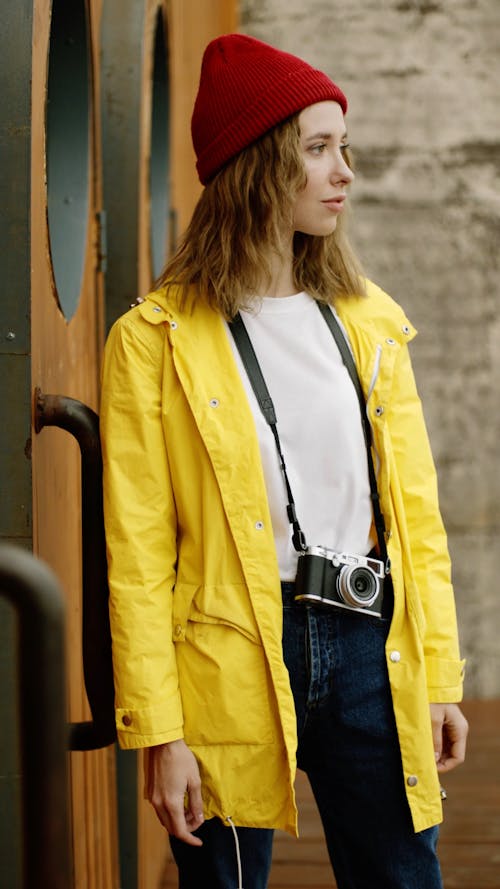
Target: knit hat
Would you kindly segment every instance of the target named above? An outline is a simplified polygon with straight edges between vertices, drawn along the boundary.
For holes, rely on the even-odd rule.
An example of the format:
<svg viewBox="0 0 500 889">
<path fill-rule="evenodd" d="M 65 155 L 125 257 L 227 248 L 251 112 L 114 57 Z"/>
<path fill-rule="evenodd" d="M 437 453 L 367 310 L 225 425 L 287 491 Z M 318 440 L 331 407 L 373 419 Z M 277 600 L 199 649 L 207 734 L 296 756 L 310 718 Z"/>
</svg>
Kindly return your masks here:
<svg viewBox="0 0 500 889">
<path fill-rule="evenodd" d="M 217 38 L 208 44 L 203 57 L 199 87 L 192 118 L 192 138 L 197 160 L 197 168 L 200 180 L 204 185 L 232 158 L 272 128 L 293 114 L 315 103 L 330 100 L 339 103 L 344 113 L 347 109 L 347 101 L 342 91 L 323 73 L 297 57 L 272 47 L 252 37 L 236 34 L 230 34 Z"/>
</svg>

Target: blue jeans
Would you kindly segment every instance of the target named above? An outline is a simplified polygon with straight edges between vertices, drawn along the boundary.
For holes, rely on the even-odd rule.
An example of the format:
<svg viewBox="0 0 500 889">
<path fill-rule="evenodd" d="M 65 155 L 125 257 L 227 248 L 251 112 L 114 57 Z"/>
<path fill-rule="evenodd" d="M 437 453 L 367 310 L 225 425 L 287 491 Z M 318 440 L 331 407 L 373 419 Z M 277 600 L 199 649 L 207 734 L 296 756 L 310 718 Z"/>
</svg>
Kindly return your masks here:
<svg viewBox="0 0 500 889">
<path fill-rule="evenodd" d="M 418 833 L 414 832 L 407 800 L 385 659 L 385 644 L 390 622 L 337 609 L 319 610 L 293 603 L 293 584 L 283 584 L 284 623 L 283 630 L 284 659 L 289 671 L 297 716 L 298 738 L 298 764 L 308 775 L 322 821 L 331 862 L 339 889 L 443 889 L 436 851 L 438 831 L 435 827 Z M 213 845 L 217 869 L 207 882 L 205 866 L 188 876 L 177 847 L 182 846 L 182 859 L 193 859 L 198 851 L 174 841 L 172 847 L 180 868 L 180 889 L 194 889 L 201 884 L 207 889 L 234 889 L 238 886 L 235 848 L 231 830 L 214 819 L 201 827 L 200 836 L 206 831 L 209 847 L 211 835 L 221 836 Z M 265 889 L 271 861 L 272 831 L 237 828 L 244 845 L 243 882 L 244 889 Z"/>
<path fill-rule="evenodd" d="M 194 833 L 203 840 L 203 846 L 199 847 L 190 846 L 170 836 L 171 849 L 179 871 L 179 889 L 238 889 L 238 867 L 235 840 L 232 830 L 216 817 L 208 820 Z M 237 832 L 244 889 L 266 889 L 272 860 L 273 830 L 237 827 Z"/>
</svg>

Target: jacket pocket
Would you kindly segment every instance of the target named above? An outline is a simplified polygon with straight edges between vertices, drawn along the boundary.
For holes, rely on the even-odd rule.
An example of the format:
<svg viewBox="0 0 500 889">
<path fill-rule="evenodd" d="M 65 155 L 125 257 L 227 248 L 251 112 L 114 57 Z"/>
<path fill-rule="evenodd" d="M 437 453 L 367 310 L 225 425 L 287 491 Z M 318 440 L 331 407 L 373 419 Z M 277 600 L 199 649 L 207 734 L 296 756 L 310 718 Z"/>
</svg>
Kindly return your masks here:
<svg viewBox="0 0 500 889">
<path fill-rule="evenodd" d="M 256 643 L 260 643 L 260 636 L 248 595 L 248 590 L 245 584 L 237 583 L 213 584 L 193 584 L 182 581 L 176 584 L 173 599 L 172 624 L 173 638 L 175 642 L 185 641 L 187 622 L 222 624 L 228 627 L 232 627 Z"/>
<path fill-rule="evenodd" d="M 195 620 L 190 619 L 187 625 L 184 644 L 177 647 L 178 670 L 184 717 L 185 743 L 197 746 L 220 744 L 263 744 L 271 742 L 274 736 L 272 709 L 270 705 L 270 678 L 263 646 L 230 624 L 203 619 L 203 615 L 197 612 Z"/>
</svg>

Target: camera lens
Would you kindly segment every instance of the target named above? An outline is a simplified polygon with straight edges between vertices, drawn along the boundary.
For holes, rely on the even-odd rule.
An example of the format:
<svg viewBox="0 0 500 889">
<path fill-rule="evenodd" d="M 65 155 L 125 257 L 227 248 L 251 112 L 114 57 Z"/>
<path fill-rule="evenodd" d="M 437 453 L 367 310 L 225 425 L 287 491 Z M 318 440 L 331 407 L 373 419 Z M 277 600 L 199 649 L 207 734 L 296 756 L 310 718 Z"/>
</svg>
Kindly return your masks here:
<svg viewBox="0 0 500 889">
<path fill-rule="evenodd" d="M 375 601 L 379 592 L 379 582 L 377 577 L 373 571 L 367 567 L 352 567 L 344 566 L 340 572 L 339 581 L 339 594 L 346 603 L 352 606 L 365 608 L 371 606 Z"/>
</svg>

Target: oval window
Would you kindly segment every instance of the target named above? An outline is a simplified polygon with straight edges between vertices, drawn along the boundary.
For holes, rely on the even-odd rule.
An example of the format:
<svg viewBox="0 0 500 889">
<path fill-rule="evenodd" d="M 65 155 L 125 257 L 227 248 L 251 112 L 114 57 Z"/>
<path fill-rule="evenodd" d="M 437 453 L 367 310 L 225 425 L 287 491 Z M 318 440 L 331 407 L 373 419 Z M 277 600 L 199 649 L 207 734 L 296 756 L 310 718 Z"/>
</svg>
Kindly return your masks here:
<svg viewBox="0 0 500 889">
<path fill-rule="evenodd" d="M 47 205 L 51 260 L 58 301 L 65 318 L 69 321 L 78 309 L 85 257 L 89 205 L 90 73 L 88 27 L 85 0 L 53 0 L 49 50 L 46 127 Z"/>
</svg>

